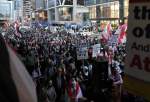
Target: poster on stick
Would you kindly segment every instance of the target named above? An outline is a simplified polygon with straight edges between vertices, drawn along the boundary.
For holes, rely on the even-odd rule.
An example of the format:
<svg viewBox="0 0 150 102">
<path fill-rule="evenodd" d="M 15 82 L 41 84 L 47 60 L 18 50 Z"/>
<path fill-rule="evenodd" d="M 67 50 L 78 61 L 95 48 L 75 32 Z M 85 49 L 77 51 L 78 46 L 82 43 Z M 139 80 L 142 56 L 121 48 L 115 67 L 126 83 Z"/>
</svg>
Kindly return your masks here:
<svg viewBox="0 0 150 102">
<path fill-rule="evenodd" d="M 93 48 L 92 57 L 97 57 L 98 55 L 99 53 L 100 55 L 100 51 L 101 45 L 100 44 L 96 44 L 92 46 L 94 47 Z"/>
<path fill-rule="evenodd" d="M 88 48 L 86 47 L 81 48 L 81 47 L 77 49 L 77 59 L 79 60 L 88 59 Z"/>
</svg>

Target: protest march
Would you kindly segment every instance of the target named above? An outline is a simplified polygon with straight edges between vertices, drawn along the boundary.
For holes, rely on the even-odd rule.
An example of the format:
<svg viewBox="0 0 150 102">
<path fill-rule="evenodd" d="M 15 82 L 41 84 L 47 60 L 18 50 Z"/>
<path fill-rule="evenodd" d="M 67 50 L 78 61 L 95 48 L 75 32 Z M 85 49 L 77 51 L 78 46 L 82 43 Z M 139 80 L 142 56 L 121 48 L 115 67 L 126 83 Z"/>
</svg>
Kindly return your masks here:
<svg viewBox="0 0 150 102">
<path fill-rule="evenodd" d="M 126 51 L 126 36 L 127 24 L 121 24 L 116 30 L 112 29 L 111 24 L 108 24 L 104 30 L 101 31 L 97 37 L 93 37 L 90 35 L 82 34 L 74 32 L 75 34 L 68 32 L 62 25 L 61 29 L 58 29 L 54 32 L 49 29 L 37 28 L 20 29 L 16 29 L 12 24 L 8 26 L 5 32 L 2 32 L 1 39 L 7 53 L 10 62 L 9 69 L 13 71 L 12 77 L 13 75 L 12 81 L 10 77 L 11 84 L 8 87 L 12 86 L 16 88 L 14 96 L 9 98 L 15 100 L 11 102 L 20 102 L 17 100 L 25 100 L 23 102 L 86 102 L 146 102 L 143 98 L 139 98 L 140 101 L 135 96 L 128 93 L 123 87 L 124 81 L 123 82 L 124 76 L 125 63 Z M 23 86 L 28 94 L 24 94 L 22 89 L 20 87 Z M 14 68 L 20 66 L 20 69 L 11 69 L 12 64 Z M 21 80 L 19 85 L 14 82 Z M 4 56 L 0 56 L 2 58 L 1 61 L 3 60 Z M 11 56 L 16 56 L 13 58 L 9 57 Z M 5 50 L 1 46 L 0 50 L 1 49 Z M 18 92 L 20 96 L 17 96 Z M 16 73 L 22 73 L 20 74 L 15 74 Z M 28 87 L 30 84 L 30 88 Z"/>
</svg>

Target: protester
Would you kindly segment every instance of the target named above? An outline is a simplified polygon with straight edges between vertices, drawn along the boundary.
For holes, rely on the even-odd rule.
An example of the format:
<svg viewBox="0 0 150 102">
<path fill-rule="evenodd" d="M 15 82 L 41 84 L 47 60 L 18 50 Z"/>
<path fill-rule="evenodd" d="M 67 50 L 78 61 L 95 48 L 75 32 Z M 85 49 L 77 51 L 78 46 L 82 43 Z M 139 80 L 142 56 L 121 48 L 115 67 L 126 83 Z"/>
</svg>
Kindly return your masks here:
<svg viewBox="0 0 150 102">
<path fill-rule="evenodd" d="M 121 102 L 121 96 L 122 88 L 123 80 L 121 75 L 117 69 L 118 68 L 113 67 L 112 70 L 112 77 L 114 90 L 114 94 L 113 99 L 114 97 L 114 102 Z"/>
<path fill-rule="evenodd" d="M 48 102 L 55 102 L 56 98 L 57 94 L 56 96 L 56 92 L 52 82 L 52 80 L 50 80 L 49 83 L 47 90 Z"/>
<path fill-rule="evenodd" d="M 72 78 L 69 82 L 68 94 L 70 98 L 70 101 L 73 102 L 79 102 L 79 99 L 83 97 L 81 89 L 79 83 L 74 79 L 76 78 Z"/>
</svg>

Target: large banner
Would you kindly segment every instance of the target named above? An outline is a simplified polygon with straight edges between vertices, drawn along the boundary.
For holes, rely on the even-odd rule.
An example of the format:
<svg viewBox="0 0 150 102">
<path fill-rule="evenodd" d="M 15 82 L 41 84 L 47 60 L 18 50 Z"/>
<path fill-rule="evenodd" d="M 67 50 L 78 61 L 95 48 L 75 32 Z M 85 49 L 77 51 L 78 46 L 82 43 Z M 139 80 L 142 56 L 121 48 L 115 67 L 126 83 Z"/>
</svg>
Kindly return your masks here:
<svg viewBox="0 0 150 102">
<path fill-rule="evenodd" d="M 150 99 L 150 87 L 146 87 L 146 86 L 150 86 L 150 21 L 150 0 L 130 0 L 129 8 L 129 12 L 127 37 L 127 51 L 126 66 L 125 73 L 132 78 L 132 81 L 127 82 L 129 83 L 124 83 L 130 85 L 130 89 L 134 90 L 134 92 L 144 96 Z M 133 83 L 133 79 L 135 82 L 136 83 Z"/>
</svg>

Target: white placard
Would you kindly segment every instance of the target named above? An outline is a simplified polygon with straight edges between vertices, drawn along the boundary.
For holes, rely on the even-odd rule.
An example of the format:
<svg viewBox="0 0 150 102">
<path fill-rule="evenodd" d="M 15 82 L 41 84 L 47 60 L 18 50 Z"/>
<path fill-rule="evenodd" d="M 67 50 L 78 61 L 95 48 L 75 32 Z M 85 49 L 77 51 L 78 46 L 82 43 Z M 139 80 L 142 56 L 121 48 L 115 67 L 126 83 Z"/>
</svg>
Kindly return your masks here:
<svg viewBox="0 0 150 102">
<path fill-rule="evenodd" d="M 84 59 L 88 59 L 88 48 L 86 47 L 82 47 L 84 48 L 78 48 L 77 51 L 77 59 L 80 60 Z"/>
<path fill-rule="evenodd" d="M 128 23 L 127 40 L 127 51 L 126 66 L 125 73 L 137 79 L 144 80 L 142 81 L 150 82 L 150 0 L 130 0 L 129 15 Z"/>
<path fill-rule="evenodd" d="M 92 57 L 97 57 L 97 56 L 100 52 L 101 45 L 100 44 L 97 44 L 93 45 Z"/>
</svg>

